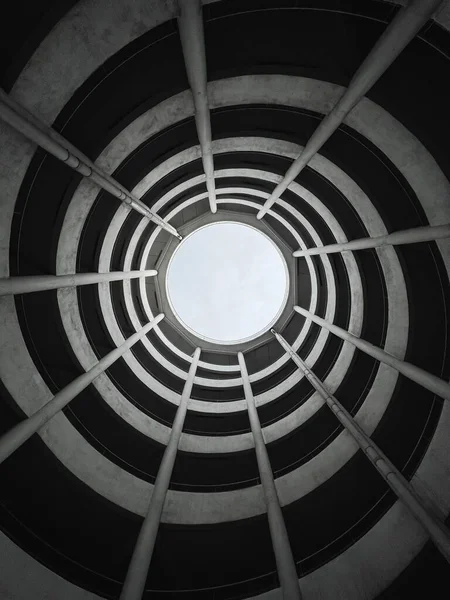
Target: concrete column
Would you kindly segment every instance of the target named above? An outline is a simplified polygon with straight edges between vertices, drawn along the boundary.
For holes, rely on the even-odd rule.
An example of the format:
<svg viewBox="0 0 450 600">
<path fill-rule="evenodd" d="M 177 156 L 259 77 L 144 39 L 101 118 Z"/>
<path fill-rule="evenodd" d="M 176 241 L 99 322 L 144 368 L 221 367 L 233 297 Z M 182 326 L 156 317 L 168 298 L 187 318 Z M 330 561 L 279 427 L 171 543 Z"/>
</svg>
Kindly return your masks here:
<svg viewBox="0 0 450 600">
<path fill-rule="evenodd" d="M 166 222 L 160 217 L 149 210 L 147 206 L 113 178 L 97 166 L 87 157 L 62 136 L 42 122 L 0 89 L 0 118 L 16 130 L 79 173 L 95 182 L 97 185 L 176 237 L 181 238 L 175 228 Z"/>
<path fill-rule="evenodd" d="M 258 219 L 262 218 L 274 203 L 294 180 L 317 152 L 342 123 L 350 111 L 371 88 L 442 3 L 442 0 L 411 0 L 408 6 L 400 10 L 396 16 L 386 29 L 354 75 L 347 89 L 330 113 L 321 122 L 307 143 L 302 153 L 292 164 L 281 181 L 276 187 L 257 215 Z"/>
<path fill-rule="evenodd" d="M 88 371 L 78 377 L 60 391 L 48 402 L 31 416 L 15 426 L 0 438 L 0 464 L 70 402 L 74 398 L 87 387 L 102 373 L 108 368 L 138 341 L 143 337 L 158 323 L 165 317 L 162 313 L 148 323 L 138 332 L 131 336 L 121 345 L 110 352 Z"/>
<path fill-rule="evenodd" d="M 292 256 L 299 257 L 326 254 L 375 248 L 388 245 L 399 245 L 424 242 L 450 237 L 450 224 L 445 225 L 421 227 L 400 231 L 382 236 L 363 238 L 344 243 L 329 244 L 325 246 L 312 248 L 305 250 L 300 249 L 294 252 Z"/>
<path fill-rule="evenodd" d="M 145 586 L 162 512 L 174 465 L 187 410 L 188 401 L 190 397 L 201 350 L 196 348 L 194 355 L 173 424 L 169 441 L 164 453 L 157 475 L 147 514 L 141 527 L 119 600 L 140 600 L 145 590 Z"/>
<path fill-rule="evenodd" d="M 188 81 L 192 91 L 195 110 L 195 120 L 202 153 L 202 159 L 211 211 L 215 213 L 217 209 L 214 174 L 213 156 L 211 142 L 211 131 L 210 114 L 208 102 L 207 87 L 206 55 L 204 37 L 201 0 L 178 0 L 179 14 L 178 23 Z"/>
<path fill-rule="evenodd" d="M 118 272 L 96 273 L 79 273 L 67 275 L 58 275 L 18 276 L 0 279 L 0 296 L 14 294 L 20 294 L 57 289 L 65 287 L 72 287 L 100 283 L 154 276 L 157 274 L 157 270 L 145 270 L 141 271 Z"/>
<path fill-rule="evenodd" d="M 315 323 L 327 329 L 338 337 L 352 344 L 356 347 L 370 356 L 390 366 L 395 369 L 403 375 L 439 396 L 450 401 L 450 385 L 445 381 L 419 367 L 395 357 L 376 346 L 355 336 L 347 331 L 321 318 L 298 306 L 294 306 L 294 310 L 305 317 L 310 319 Z"/>
<path fill-rule="evenodd" d="M 443 522 L 434 514 L 426 509 L 410 484 L 371 439 L 356 422 L 350 414 L 329 391 L 298 355 L 294 351 L 282 336 L 277 333 L 272 329 L 273 334 L 314 388 L 325 401 L 341 423 L 349 432 L 372 463 L 401 501 L 406 505 L 413 515 L 428 533 L 430 537 L 450 564 L 450 532 Z M 438 514 L 437 507 L 434 512 Z"/>
<path fill-rule="evenodd" d="M 259 420 L 243 353 L 239 352 L 238 357 L 247 404 L 250 423 L 254 441 L 258 467 L 266 504 L 270 531 L 282 593 L 285 600 L 300 600 L 302 597 L 299 585 L 297 572 L 276 488 L 270 463 Z"/>
</svg>

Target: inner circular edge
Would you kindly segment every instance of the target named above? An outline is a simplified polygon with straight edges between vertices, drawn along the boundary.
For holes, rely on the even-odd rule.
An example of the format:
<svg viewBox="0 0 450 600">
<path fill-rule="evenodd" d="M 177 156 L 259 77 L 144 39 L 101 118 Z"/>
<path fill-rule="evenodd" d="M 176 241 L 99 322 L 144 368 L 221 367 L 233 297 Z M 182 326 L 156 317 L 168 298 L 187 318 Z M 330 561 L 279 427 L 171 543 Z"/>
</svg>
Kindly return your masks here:
<svg viewBox="0 0 450 600">
<path fill-rule="evenodd" d="M 198 338 L 215 344 L 226 345 L 241 344 L 255 339 L 265 333 L 277 322 L 285 307 L 289 293 L 289 277 L 288 268 L 284 257 L 281 251 L 269 236 L 256 227 L 238 221 L 222 220 L 210 223 L 199 228 L 192 232 L 183 239 L 173 253 L 168 264 L 165 283 L 167 298 L 172 311 L 175 316 L 185 329 Z M 220 339 L 202 334 L 191 327 L 182 319 L 175 307 L 170 292 L 169 283 L 172 265 L 175 258 L 185 242 L 200 231 L 204 229 L 221 225 L 234 225 L 251 229 L 264 238 L 277 253 L 281 263 L 284 273 L 284 292 L 282 300 L 278 309 L 274 317 L 265 325 L 254 333 L 242 338 L 232 340 L 226 339 Z"/>
</svg>

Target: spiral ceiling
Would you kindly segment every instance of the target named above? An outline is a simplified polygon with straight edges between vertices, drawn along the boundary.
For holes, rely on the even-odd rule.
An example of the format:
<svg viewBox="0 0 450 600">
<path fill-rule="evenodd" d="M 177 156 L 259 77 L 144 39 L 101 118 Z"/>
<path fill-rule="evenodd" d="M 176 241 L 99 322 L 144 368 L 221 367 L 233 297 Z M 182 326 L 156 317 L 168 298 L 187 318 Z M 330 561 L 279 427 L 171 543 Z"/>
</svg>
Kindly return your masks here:
<svg viewBox="0 0 450 600">
<path fill-rule="evenodd" d="M 261 475 L 238 353 L 244 358 L 302 595 L 305 599 L 392 600 L 423 592 L 434 598 L 450 573 L 448 564 L 419 522 L 383 478 L 274 334 L 278 333 L 395 466 L 428 511 L 446 524 L 450 508 L 450 406 L 441 396 L 346 341 L 307 315 L 315 315 L 448 383 L 450 372 L 448 333 L 450 245 L 447 239 L 296 257 L 294 251 L 450 223 L 450 167 L 448 156 L 450 89 L 450 3 L 444 2 L 263 216 L 256 216 L 322 121 L 341 98 L 360 65 L 402 7 L 382 0 L 299 0 L 202 1 L 214 192 L 208 186 L 204 156 L 179 27 L 179 8 L 173 0 L 75 0 L 18 5 L 3 37 L 2 85 L 9 98 L 58 133 L 185 239 L 198 229 L 219 222 L 246 224 L 268 237 L 282 255 L 289 284 L 282 308 L 269 328 L 236 344 L 217 343 L 184 327 L 167 297 L 167 273 L 181 239 L 23 135 L 4 120 L 0 121 L 1 278 L 156 270 L 152 275 L 1 296 L 1 434 L 17 426 L 163 312 L 165 316 L 0 464 L 1 589 L 6 599 L 70 599 L 119 598 L 191 368 L 194 380 L 142 598 L 219 599 L 283 598 Z M 210 210 L 214 194 L 218 211 Z"/>
</svg>

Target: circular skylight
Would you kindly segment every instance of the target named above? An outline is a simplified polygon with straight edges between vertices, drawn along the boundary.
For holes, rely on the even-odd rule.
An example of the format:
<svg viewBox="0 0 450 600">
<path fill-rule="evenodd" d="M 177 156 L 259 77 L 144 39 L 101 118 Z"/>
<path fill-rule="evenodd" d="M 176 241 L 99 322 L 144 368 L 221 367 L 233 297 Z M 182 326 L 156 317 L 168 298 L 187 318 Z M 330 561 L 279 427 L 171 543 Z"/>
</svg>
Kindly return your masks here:
<svg viewBox="0 0 450 600">
<path fill-rule="evenodd" d="M 188 330 L 201 338 L 218 343 L 237 343 L 256 337 L 271 327 L 282 312 L 288 291 L 287 267 L 280 251 L 268 237 L 250 226 L 232 222 L 220 222 L 200 228 L 185 238 L 176 249 L 169 265 L 167 277 L 167 289 L 169 301 L 176 316 Z"/>
</svg>

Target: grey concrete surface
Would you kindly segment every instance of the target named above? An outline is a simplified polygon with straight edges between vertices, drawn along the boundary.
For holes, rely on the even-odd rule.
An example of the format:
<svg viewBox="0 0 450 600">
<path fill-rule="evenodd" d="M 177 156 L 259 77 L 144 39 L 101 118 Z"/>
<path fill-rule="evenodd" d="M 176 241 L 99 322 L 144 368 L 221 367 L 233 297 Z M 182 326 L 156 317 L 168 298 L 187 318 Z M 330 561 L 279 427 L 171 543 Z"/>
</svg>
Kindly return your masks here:
<svg viewBox="0 0 450 600">
<path fill-rule="evenodd" d="M 178 4 L 178 26 L 187 76 L 192 93 L 195 110 L 195 119 L 201 150 L 203 168 L 205 175 L 211 213 L 216 213 L 217 209 L 214 175 L 214 163 L 211 145 L 212 138 L 207 86 L 207 75 L 206 54 L 203 25 L 202 6 L 202 0 L 180 0 Z"/>
<path fill-rule="evenodd" d="M 450 237 L 450 225 L 446 224 L 441 226 L 419 227 L 412 229 L 397 231 L 393 233 L 382 236 L 362 238 L 339 244 L 331 244 L 320 247 L 313 247 L 308 249 L 295 251 L 293 256 L 298 257 L 335 253 L 339 253 L 351 250 L 352 251 L 361 250 L 389 245 L 397 245 L 410 244 L 446 238 Z"/>
<path fill-rule="evenodd" d="M 437 395 L 446 400 L 450 400 L 450 386 L 447 382 L 431 373 L 411 363 L 401 360 L 395 356 L 357 336 L 356 336 L 326 320 L 319 317 L 300 307 L 296 306 L 293 308 L 301 314 L 323 327 L 327 329 L 342 339 L 352 344 L 356 347 L 370 356 L 398 370 L 401 374 L 422 386 Z"/>
<path fill-rule="evenodd" d="M 155 324 L 163 319 L 165 315 L 161 313 L 132 335 L 118 347 L 112 350 L 95 363 L 89 370 L 77 377 L 59 391 L 47 402 L 26 419 L 22 420 L 0 437 L 0 462 L 6 459 L 32 436 L 36 433 L 67 405 L 72 400 L 92 383 L 96 377 L 103 373 L 126 352 L 151 330 Z"/>
<path fill-rule="evenodd" d="M 80 588 L 61 577 L 41 564 L 20 548 L 0 531 L 0 562 L 2 566 L 0 580 L 0 599 L 6 600 L 101 600 L 100 596 Z"/>
<path fill-rule="evenodd" d="M 165 449 L 158 471 L 147 512 L 139 532 L 127 572 L 119 600 L 140 600 L 143 594 L 152 557 L 161 518 L 162 511 L 167 498 L 167 494 L 178 450 L 180 438 L 184 424 L 200 353 L 200 348 L 196 348 L 186 381 L 183 390 L 181 399 L 172 426 L 169 441 Z"/>
<path fill-rule="evenodd" d="M 46 290 L 57 289 L 65 287 L 76 287 L 82 285 L 86 285 L 97 284 L 102 282 L 121 281 L 128 279 L 134 279 L 140 277 L 149 277 L 157 275 L 157 270 L 147 270 L 145 271 L 130 271 L 94 273 L 79 273 L 64 275 L 46 275 L 18 276 L 0 279 L 0 295 L 32 293 Z"/>
<path fill-rule="evenodd" d="M 27 106 L 36 108 L 50 122 L 87 76 L 120 47 L 153 25 L 171 16 L 169 3 L 155 2 L 137 3 L 134 15 L 129 19 L 123 19 L 119 10 L 123 3 L 116 0 L 106 3 L 92 1 L 80 3 L 53 31 L 27 66 L 14 90 L 15 97 L 22 98 Z M 399 505 L 395 505 L 364 537 L 334 560 L 303 579 L 306 598 L 358 600 L 362 597 L 374 597 L 408 564 L 426 541 Z M 418 196 L 431 223 L 440 225 L 443 213 L 448 214 L 449 186 L 435 162 L 419 142 L 382 109 L 364 100 L 351 114 L 347 122 L 383 150 L 402 172 Z M 67 419 L 55 419 L 59 432 L 49 429 L 42 433 L 44 439 L 67 467 L 101 493 L 123 505 L 125 495 L 129 494 L 141 505 L 148 491 L 100 458 L 67 427 Z M 5 191 L 0 200 L 5 222 L 0 225 L 0 267 L 2 276 L 8 276 L 7 254 L 10 220 L 17 191 L 34 148 L 0 131 L 2 146 L 2 162 L 0 172 Z M 448 510 L 449 453 L 448 443 L 450 426 L 449 409 L 445 406 L 435 434 L 415 478 L 439 504 L 443 511 Z M 237 102 L 276 99 L 280 89 L 293 98 L 303 98 L 303 105 L 315 111 L 319 108 L 312 101 L 317 90 L 319 101 L 327 102 L 325 94 L 321 95 L 322 84 L 315 81 L 306 94 L 301 85 L 305 82 L 275 77 L 269 80 L 264 78 L 239 78 L 228 98 L 235 94 Z M 255 488 L 244 497 L 223 495 L 207 499 L 199 497 L 195 507 L 189 506 L 190 498 L 174 495 L 173 502 L 166 510 L 164 519 L 192 518 L 205 508 L 208 516 L 219 515 L 225 505 L 230 506 L 229 514 L 241 518 L 261 509 L 260 489 Z M 9 338 L 2 341 L 2 351 L 18 350 L 16 363 L 13 367 L 13 377 L 22 377 L 19 385 L 11 379 L 8 384 L 15 398 L 25 396 L 25 402 L 30 402 L 30 388 L 35 391 L 38 403 L 45 399 L 46 389 L 27 355 L 10 302 L 0 302 L 2 324 L 11 318 L 17 345 Z M 66 75 L 67 58 L 69 54 L 74 68 L 66 89 L 60 86 L 61 77 Z M 228 82 L 219 82 L 213 89 L 216 105 L 220 103 Z M 439 247 L 449 269 L 448 244 L 439 242 Z M 57 435 L 67 435 L 67 446 L 63 448 L 55 442 Z M 342 436 L 333 451 L 340 452 L 347 442 Z M 332 96 L 337 86 L 325 86 Z M 391 314 L 393 319 L 399 306 L 393 305 Z M 67 44 L 73 39 L 80 39 L 71 48 Z M 449 9 L 444 7 L 439 14 L 445 17 Z M 112 34 L 109 38 L 104 31 L 109 26 Z M 382 403 L 383 397 L 378 397 L 376 404 Z M 395 271 L 389 275 L 395 282 Z M 321 472 L 325 478 L 332 473 Z M 112 142 L 111 153 L 117 147 Z M 179 512 L 182 501 L 185 510 Z M 372 416 L 368 408 L 367 420 Z M 392 339 L 393 348 L 398 343 Z"/>
<path fill-rule="evenodd" d="M 21 134 L 28 140 L 42 148 L 48 153 L 58 159 L 71 168 L 85 177 L 90 179 L 97 185 L 150 220 L 158 224 L 172 235 L 180 237 L 175 228 L 150 211 L 147 206 L 138 199 L 134 197 L 120 184 L 108 174 L 102 170 L 57 132 L 43 123 L 39 118 L 29 112 L 11 96 L 0 90 L 0 118 L 9 126 Z"/>
<path fill-rule="evenodd" d="M 411 513 L 422 526 L 446 560 L 450 563 L 450 531 L 445 525 L 445 518 L 438 514 L 438 510 L 430 499 L 427 506 L 422 502 L 412 487 L 399 470 L 356 422 L 351 415 L 323 384 L 317 376 L 307 367 L 305 363 L 280 334 L 272 330 L 273 334 L 295 363 L 308 379 L 313 387 L 321 396 L 335 416 L 356 441 L 361 449 L 403 504 L 409 509 Z"/>
<path fill-rule="evenodd" d="M 267 514 L 273 549 L 275 557 L 280 584 L 284 600 L 300 600 L 302 596 L 298 582 L 297 572 L 279 500 L 267 449 L 263 438 L 260 421 L 258 415 L 245 361 L 243 354 L 239 351 L 238 356 L 247 406 L 249 419 L 253 437 L 257 462 L 267 510 Z"/>
<path fill-rule="evenodd" d="M 329 113 L 325 116 L 307 142 L 302 152 L 291 165 L 258 214 L 259 219 L 263 217 L 266 212 L 295 179 L 318 151 L 343 122 L 347 115 L 373 86 L 392 63 L 428 20 L 442 2 L 442 0 L 411 0 L 407 6 L 399 11 L 385 29 L 353 76 L 347 88 Z"/>
</svg>

